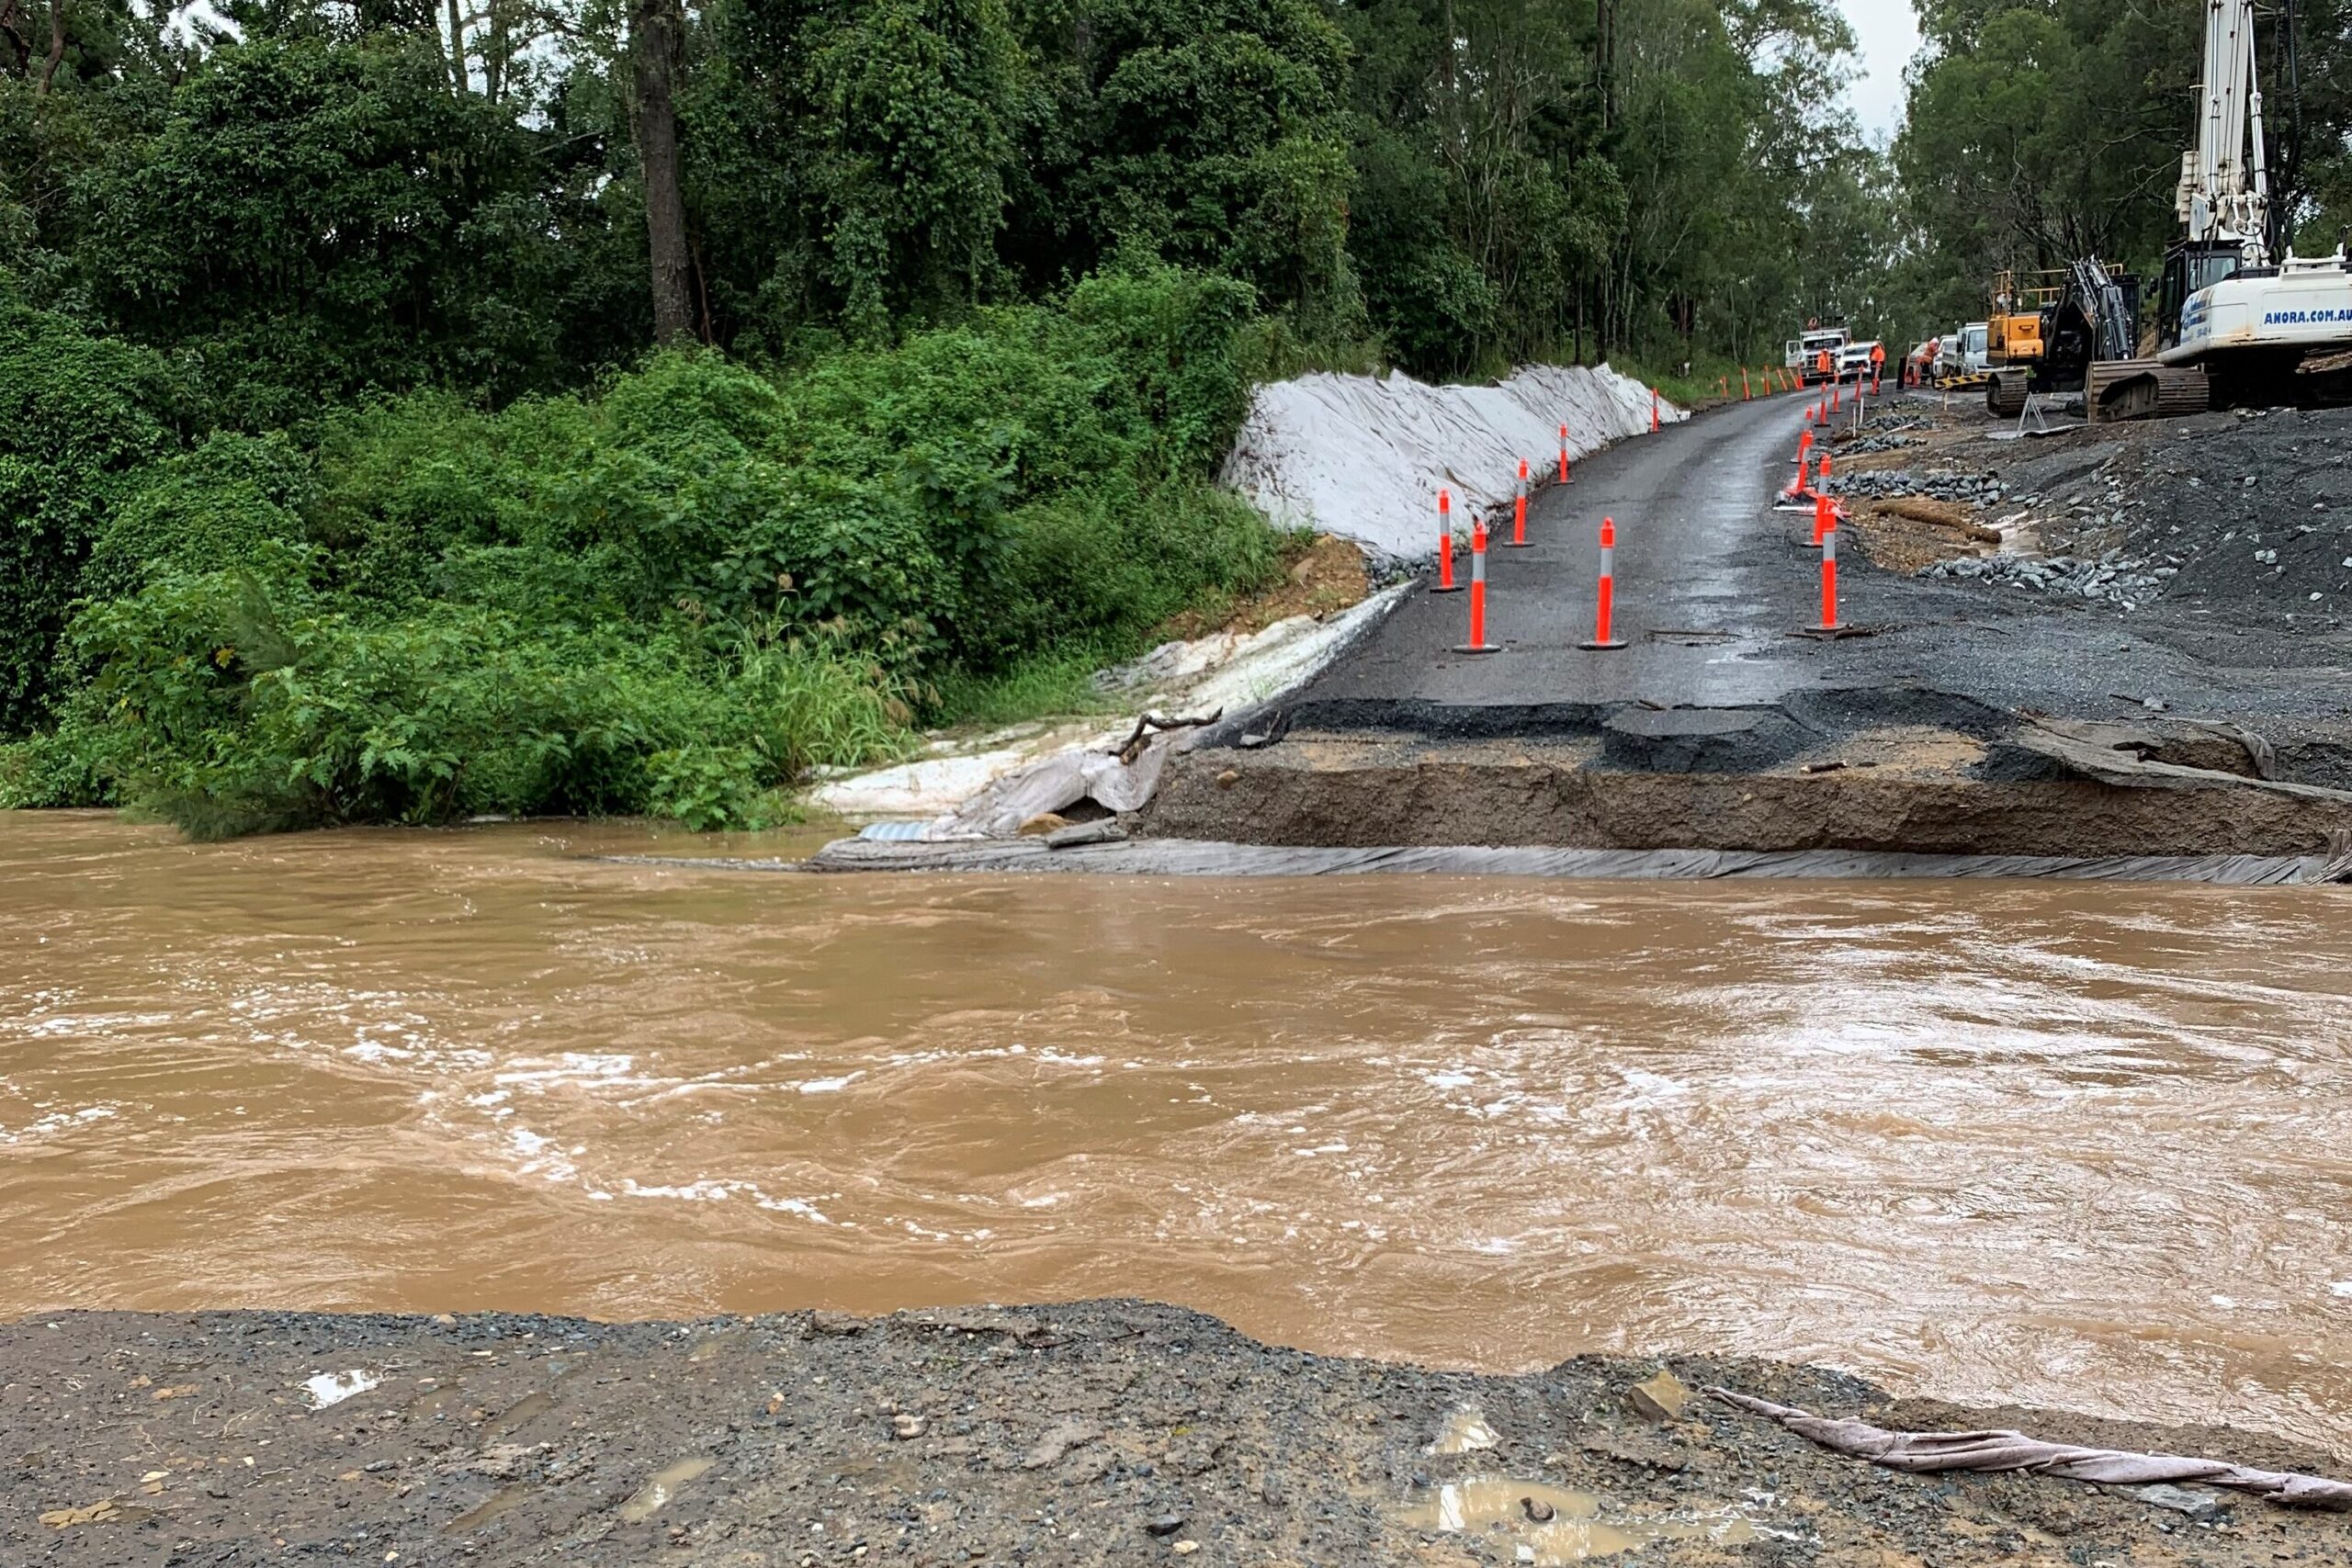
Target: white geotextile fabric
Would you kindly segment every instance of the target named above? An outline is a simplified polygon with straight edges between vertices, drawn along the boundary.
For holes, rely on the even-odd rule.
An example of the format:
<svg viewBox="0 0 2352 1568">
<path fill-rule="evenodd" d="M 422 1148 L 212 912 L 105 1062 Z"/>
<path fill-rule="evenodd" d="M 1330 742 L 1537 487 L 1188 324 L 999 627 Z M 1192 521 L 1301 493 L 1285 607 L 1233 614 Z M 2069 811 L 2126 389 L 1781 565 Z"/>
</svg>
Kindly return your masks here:
<svg viewBox="0 0 2352 1568">
<path fill-rule="evenodd" d="M 1385 378 L 1319 374 L 1261 387 L 1221 478 L 1280 525 L 1310 527 L 1352 540 L 1381 556 L 1409 562 L 1431 556 L 1437 548 L 1437 491 L 1452 490 L 1457 530 L 1466 534 L 1475 511 L 1497 512 L 1510 502 L 1520 458 L 1526 457 L 1538 479 L 1556 472 L 1560 424 L 1566 423 L 1572 460 L 1650 429 L 1651 389 L 1605 367 L 1533 367 L 1498 385 L 1431 387 L 1397 373 Z M 1675 423 L 1690 417 L 1669 401 L 1658 402 L 1662 422 Z"/>
<path fill-rule="evenodd" d="M 2191 1482 L 2251 1494 L 2288 1506 L 2352 1510 L 2352 1484 L 2321 1477 L 2252 1469 L 2219 1461 L 2047 1443 L 2007 1429 L 1956 1433 L 1903 1433 L 1879 1428 L 1855 1418 L 1832 1419 L 1715 1387 L 1707 1391 L 1713 1398 L 1775 1421 L 1794 1433 L 1832 1450 L 1905 1472 L 2027 1472 L 2102 1484 L 2134 1485 Z"/>
</svg>

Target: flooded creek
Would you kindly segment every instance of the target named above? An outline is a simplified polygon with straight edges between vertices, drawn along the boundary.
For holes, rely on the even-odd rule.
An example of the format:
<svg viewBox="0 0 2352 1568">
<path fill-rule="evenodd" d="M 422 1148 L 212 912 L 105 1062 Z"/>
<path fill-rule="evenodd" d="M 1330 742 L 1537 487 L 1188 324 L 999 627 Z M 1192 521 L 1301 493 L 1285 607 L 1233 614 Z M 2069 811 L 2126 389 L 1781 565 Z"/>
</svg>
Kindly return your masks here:
<svg viewBox="0 0 2352 1568">
<path fill-rule="evenodd" d="M 1448 1366 L 1523 1370 L 1582 1351 L 1718 1350 L 1846 1366 L 1910 1392 L 2176 1421 L 2226 1420 L 2352 1450 L 2352 890 L 2053 884 L 1591 884 L 1392 878 L 1284 882 L 787 876 L 610 863 L 597 853 L 712 850 L 628 825 L 332 833 L 200 847 L 94 814 L 0 817 L 0 1313 L 69 1307 L 544 1311 L 612 1318 L 1137 1295 L 1202 1308 L 1272 1342 Z"/>
</svg>

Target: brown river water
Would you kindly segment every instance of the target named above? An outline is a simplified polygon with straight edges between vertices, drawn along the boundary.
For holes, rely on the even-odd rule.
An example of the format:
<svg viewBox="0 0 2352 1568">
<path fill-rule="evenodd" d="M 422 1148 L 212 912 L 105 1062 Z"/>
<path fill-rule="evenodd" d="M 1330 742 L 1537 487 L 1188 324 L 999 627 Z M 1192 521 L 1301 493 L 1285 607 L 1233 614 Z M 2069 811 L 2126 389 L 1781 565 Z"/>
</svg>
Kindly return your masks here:
<svg viewBox="0 0 2352 1568">
<path fill-rule="evenodd" d="M 0 815 L 0 1308 L 523 1309 L 614 1317 L 1144 1295 L 1214 1312 L 1260 1337 L 1319 1350 L 1515 1371 L 1585 1351 L 1729 1350 L 1848 1366 L 1912 1392 L 2178 1421 L 2223 1419 L 2352 1448 L 2352 891 L 2032 884 L 1598 884 L 1393 878 L 1248 882 L 1077 878 L 823 878 L 606 863 L 597 852 L 714 853 L 714 844 L 624 825 L 329 833 L 200 847 L 98 815 Z"/>
</svg>

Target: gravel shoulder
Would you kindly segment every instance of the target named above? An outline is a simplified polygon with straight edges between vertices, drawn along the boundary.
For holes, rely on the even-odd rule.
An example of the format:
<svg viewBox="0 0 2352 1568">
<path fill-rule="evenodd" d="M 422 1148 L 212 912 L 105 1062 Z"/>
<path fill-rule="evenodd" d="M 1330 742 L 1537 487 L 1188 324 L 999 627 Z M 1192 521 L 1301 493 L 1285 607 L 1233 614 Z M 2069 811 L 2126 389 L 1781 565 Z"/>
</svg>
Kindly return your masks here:
<svg viewBox="0 0 2352 1568">
<path fill-rule="evenodd" d="M 809 1313 L 676 1324 L 607 1324 L 504 1314 L 432 1318 L 291 1314 L 52 1314 L 0 1326 L 1 1558 L 13 1565 L 232 1564 L 298 1562 L 757 1565 L 851 1562 L 1408 1564 L 1555 1562 L 1617 1556 L 1674 1565 L 2208 1564 L 2352 1561 L 2352 1520 L 2200 1492 L 2165 1498 L 2022 1476 L 1916 1478 L 1833 1457 L 1770 1424 L 1696 1397 L 1675 1417 L 1628 1398 L 1662 1363 L 1583 1359 L 1527 1377 L 1482 1376 L 1328 1359 L 1264 1347 L 1192 1312 L 1131 1302 L 918 1313 L 873 1321 Z M 2191 1453 L 2326 1473 L 2332 1458 L 2241 1432 L 2146 1428 L 2032 1410 L 1967 1411 L 1907 1400 L 1832 1371 L 1678 1356 L 1669 1369 L 1690 1389 L 1718 1383 L 1781 1402 L 1912 1429 L 2014 1426 L 2056 1440 Z"/>
</svg>

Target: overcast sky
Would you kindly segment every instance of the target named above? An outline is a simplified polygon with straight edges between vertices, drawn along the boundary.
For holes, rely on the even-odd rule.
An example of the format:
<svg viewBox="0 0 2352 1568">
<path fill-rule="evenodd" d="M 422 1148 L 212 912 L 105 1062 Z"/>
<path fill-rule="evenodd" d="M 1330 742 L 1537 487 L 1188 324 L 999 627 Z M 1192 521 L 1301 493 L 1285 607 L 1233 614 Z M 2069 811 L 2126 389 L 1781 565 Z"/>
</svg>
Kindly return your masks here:
<svg viewBox="0 0 2352 1568">
<path fill-rule="evenodd" d="M 1839 0 L 1840 6 L 1857 37 L 1861 68 L 1868 73 L 1854 83 L 1850 93 L 1864 130 L 1875 136 L 1890 135 L 1901 118 L 1904 96 L 1903 73 L 1919 43 L 1916 14 L 1910 0 Z"/>
</svg>

